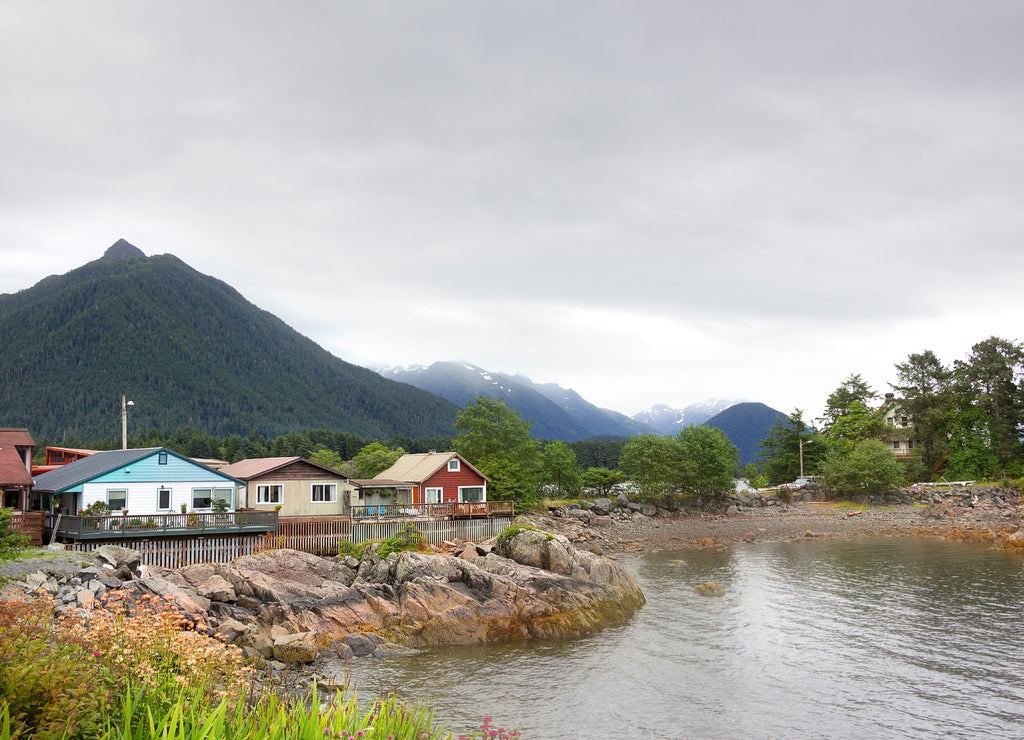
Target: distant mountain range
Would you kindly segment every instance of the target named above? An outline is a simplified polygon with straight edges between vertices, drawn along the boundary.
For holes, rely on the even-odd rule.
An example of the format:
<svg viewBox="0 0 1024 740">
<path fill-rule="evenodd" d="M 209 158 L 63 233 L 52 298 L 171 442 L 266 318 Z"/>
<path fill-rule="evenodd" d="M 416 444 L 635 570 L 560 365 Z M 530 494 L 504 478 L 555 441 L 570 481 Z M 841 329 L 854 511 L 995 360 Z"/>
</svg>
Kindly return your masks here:
<svg viewBox="0 0 1024 740">
<path fill-rule="evenodd" d="M 220 436 L 258 431 L 267 436 L 306 429 L 327 429 L 387 440 L 397 435 L 413 438 L 450 437 L 458 408 L 452 403 L 417 388 L 384 379 L 373 371 L 344 362 L 246 299 L 224 282 L 201 274 L 170 254 L 150 257 L 121 239 L 100 258 L 64 275 L 47 277 L 29 289 L 0 296 L 0 426 L 28 427 L 36 438 L 58 443 L 70 439 L 97 441 L 119 439 L 121 395 L 134 401 L 129 420 L 131 433 L 143 433 L 154 427 L 170 434 L 183 426 Z"/>
<path fill-rule="evenodd" d="M 741 464 L 756 461 L 759 444 L 777 418 L 786 416 L 762 404 L 723 399 L 706 401 L 678 409 L 659 404 L 630 418 L 616 412 L 596 407 L 572 391 L 555 384 L 538 384 L 526 377 L 489 371 L 467 362 L 442 361 L 428 365 L 384 368 L 377 370 L 386 378 L 397 380 L 434 393 L 461 407 L 481 396 L 502 399 L 533 424 L 533 435 L 539 439 L 573 441 L 601 437 L 627 437 L 643 434 L 675 434 L 686 426 L 707 424 L 721 429 L 739 449 Z"/>
<path fill-rule="evenodd" d="M 505 400 L 508 405 L 518 411 L 523 418 L 531 421 L 533 436 L 539 439 L 574 441 L 599 436 L 614 436 L 625 437 L 654 432 L 652 428 L 617 412 L 600 408 L 586 401 L 577 393 L 554 384 L 539 384 L 526 377 L 489 371 L 467 362 L 442 361 L 428 365 L 382 368 L 378 370 L 383 377 L 409 384 L 437 395 L 462 408 L 480 396 Z"/>
<path fill-rule="evenodd" d="M 664 404 L 656 404 L 649 409 L 633 415 L 632 419 L 637 422 L 653 428 L 656 432 L 663 435 L 676 433 L 687 426 L 700 426 L 721 412 L 743 401 L 742 399 L 719 399 L 717 400 L 708 400 L 688 405 L 682 409 L 676 409 Z"/>
</svg>

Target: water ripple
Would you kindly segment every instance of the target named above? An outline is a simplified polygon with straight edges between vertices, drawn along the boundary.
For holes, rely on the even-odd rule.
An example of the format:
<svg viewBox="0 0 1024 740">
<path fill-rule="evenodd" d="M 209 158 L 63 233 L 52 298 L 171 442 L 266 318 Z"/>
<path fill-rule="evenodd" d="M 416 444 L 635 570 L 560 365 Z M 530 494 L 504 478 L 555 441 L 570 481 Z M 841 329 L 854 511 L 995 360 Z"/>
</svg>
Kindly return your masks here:
<svg viewBox="0 0 1024 740">
<path fill-rule="evenodd" d="M 413 700 L 426 700 L 460 732 L 475 727 L 485 712 L 506 726 L 520 726 L 528 740 L 569 737 L 694 738 L 1024 738 L 1024 623 L 1024 568 L 1019 558 L 978 546 L 942 542 L 869 538 L 780 544 L 760 543 L 719 550 L 624 558 L 649 600 L 629 624 L 583 640 L 435 650 L 421 657 L 356 662 L 352 670 L 360 692 L 396 691 Z M 707 580 L 719 583 L 728 590 L 722 598 L 700 598 L 693 587 Z"/>
</svg>

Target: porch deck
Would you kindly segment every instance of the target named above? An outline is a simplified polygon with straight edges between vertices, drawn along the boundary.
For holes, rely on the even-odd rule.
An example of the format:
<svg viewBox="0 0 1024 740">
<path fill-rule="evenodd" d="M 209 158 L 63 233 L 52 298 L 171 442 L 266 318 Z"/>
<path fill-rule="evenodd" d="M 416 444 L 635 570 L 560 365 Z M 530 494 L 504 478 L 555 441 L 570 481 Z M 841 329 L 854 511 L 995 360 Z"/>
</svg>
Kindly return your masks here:
<svg viewBox="0 0 1024 740">
<path fill-rule="evenodd" d="M 143 537 L 195 536 L 274 532 L 278 530 L 278 512 L 250 512 L 239 512 L 142 515 L 72 516 L 47 516 L 47 529 L 52 532 L 56 529 L 56 537 L 72 541 L 93 540 L 136 539 Z"/>
</svg>

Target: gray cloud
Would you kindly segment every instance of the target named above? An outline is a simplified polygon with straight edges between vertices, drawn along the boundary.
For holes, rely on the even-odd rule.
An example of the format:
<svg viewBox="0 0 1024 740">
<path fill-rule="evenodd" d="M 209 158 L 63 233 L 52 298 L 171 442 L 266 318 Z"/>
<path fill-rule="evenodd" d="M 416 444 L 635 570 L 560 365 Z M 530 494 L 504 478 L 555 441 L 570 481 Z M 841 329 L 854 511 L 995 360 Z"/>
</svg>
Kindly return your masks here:
<svg viewBox="0 0 1024 740">
<path fill-rule="evenodd" d="M 463 358 L 486 367 L 573 386 L 593 401 L 630 413 L 658 401 L 680 404 L 710 396 L 740 396 L 818 413 L 826 395 L 850 372 L 860 372 L 883 391 L 896 361 L 929 347 L 949 361 L 992 333 L 1016 340 L 1024 148 L 1019 2 L 920 2 L 502 3 L 184 3 L 126 6 L 113 2 L 31 4 L 0 10 L 0 54 L 9 104 L 0 109 L 0 263 L 0 291 L 14 291 L 95 258 L 121 235 L 150 254 L 168 252 L 225 281 L 345 359 L 367 365 Z"/>
</svg>

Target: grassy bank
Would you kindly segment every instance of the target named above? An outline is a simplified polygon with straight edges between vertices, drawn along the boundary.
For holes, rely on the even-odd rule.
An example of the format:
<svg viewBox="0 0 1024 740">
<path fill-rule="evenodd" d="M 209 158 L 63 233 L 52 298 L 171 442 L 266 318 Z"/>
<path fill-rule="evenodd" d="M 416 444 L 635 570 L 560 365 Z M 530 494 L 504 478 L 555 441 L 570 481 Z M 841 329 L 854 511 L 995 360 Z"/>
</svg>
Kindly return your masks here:
<svg viewBox="0 0 1024 740">
<path fill-rule="evenodd" d="M 55 618 L 53 604 L 43 599 L 3 603 L 0 612 L 0 738 L 65 738 L 219 740 L 233 738 L 315 740 L 326 738 L 398 740 L 450 740 L 452 734 L 435 724 L 431 711 L 423 707 L 410 707 L 395 697 L 383 698 L 361 708 L 351 691 L 308 697 L 286 697 L 274 691 L 259 691 L 253 672 L 245 664 L 239 651 L 195 630 L 157 597 L 133 604 L 114 595 L 83 618 Z M 482 726 L 476 737 L 491 736 Z"/>
</svg>

